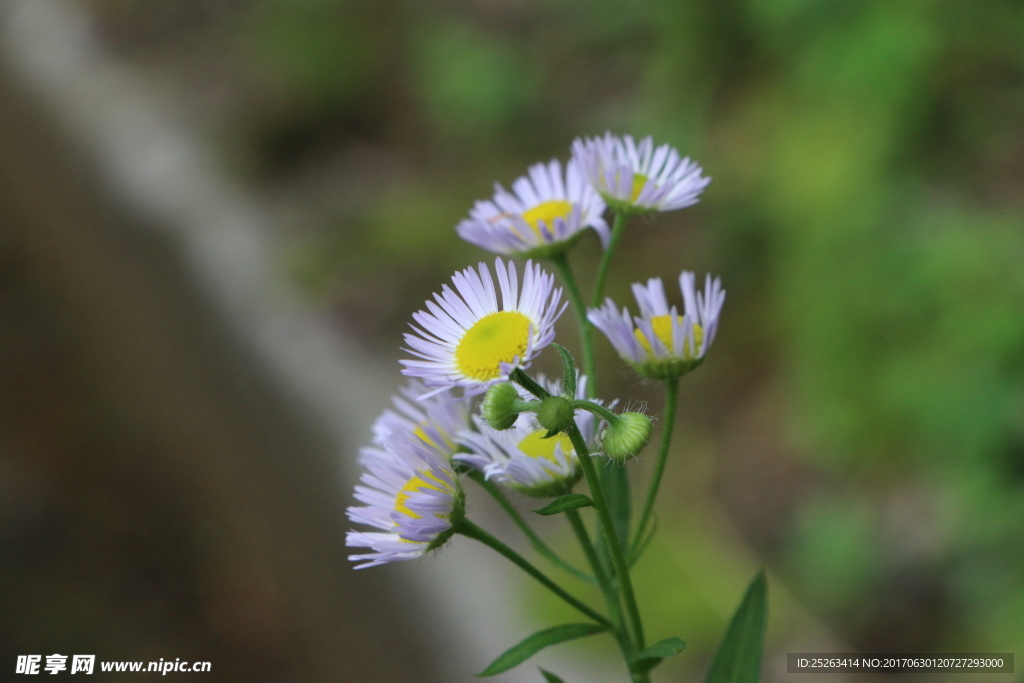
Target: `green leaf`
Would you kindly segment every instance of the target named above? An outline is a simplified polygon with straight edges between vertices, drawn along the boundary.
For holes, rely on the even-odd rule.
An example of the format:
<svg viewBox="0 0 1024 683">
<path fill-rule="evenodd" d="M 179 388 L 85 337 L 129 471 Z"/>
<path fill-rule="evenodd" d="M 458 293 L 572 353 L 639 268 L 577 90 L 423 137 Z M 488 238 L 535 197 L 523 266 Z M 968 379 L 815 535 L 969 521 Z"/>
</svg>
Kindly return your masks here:
<svg viewBox="0 0 1024 683">
<path fill-rule="evenodd" d="M 730 623 L 723 641 L 706 678 L 706 683 L 759 683 L 760 679 L 761 660 L 767 617 L 767 584 L 763 568 L 755 577 L 748 588 Z"/>
<path fill-rule="evenodd" d="M 599 475 L 604 489 L 604 495 L 608 502 L 608 512 L 615 527 L 615 532 L 618 537 L 618 543 L 623 547 L 623 554 L 629 556 L 630 531 L 630 482 L 626 475 L 626 468 L 617 463 L 610 463 L 607 467 L 602 467 Z M 611 570 L 611 559 L 604 544 L 604 535 L 599 525 L 597 533 L 597 549 L 605 568 Z"/>
<path fill-rule="evenodd" d="M 649 671 L 659 664 L 664 659 L 675 655 L 682 651 L 686 647 L 686 643 L 681 639 L 674 637 L 670 637 L 664 639 L 640 652 L 635 654 L 631 659 L 639 664 L 644 671 Z"/>
<path fill-rule="evenodd" d="M 573 356 L 566 348 L 556 343 L 552 343 L 562 358 L 563 372 L 563 394 L 571 398 L 575 398 L 577 383 L 577 373 Z"/>
<path fill-rule="evenodd" d="M 541 673 L 544 675 L 546 683 L 565 683 L 562 678 L 552 673 L 540 668 Z"/>
<path fill-rule="evenodd" d="M 478 677 L 492 676 L 511 669 L 527 659 L 543 648 L 566 641 L 607 631 L 607 626 L 593 623 L 573 623 L 553 627 L 538 632 L 528 637 L 502 654 L 489 665 Z"/>
<path fill-rule="evenodd" d="M 570 493 L 559 497 L 540 509 L 533 510 L 535 513 L 546 516 L 552 515 L 584 507 L 590 507 L 594 505 L 592 500 L 587 495 L 576 493 Z"/>
<path fill-rule="evenodd" d="M 661 659 L 676 655 L 686 647 L 686 643 L 682 640 L 676 637 L 670 637 L 661 640 L 655 644 L 634 655 L 632 659 L 637 660 L 652 658 L 657 658 Z"/>
</svg>

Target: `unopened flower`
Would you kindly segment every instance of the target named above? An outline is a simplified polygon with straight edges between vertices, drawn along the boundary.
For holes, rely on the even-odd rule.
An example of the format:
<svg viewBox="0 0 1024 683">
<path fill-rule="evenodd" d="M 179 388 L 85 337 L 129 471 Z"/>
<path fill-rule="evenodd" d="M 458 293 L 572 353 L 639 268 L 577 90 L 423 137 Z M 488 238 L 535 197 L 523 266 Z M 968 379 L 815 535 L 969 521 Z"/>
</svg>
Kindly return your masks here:
<svg viewBox="0 0 1024 683">
<path fill-rule="evenodd" d="M 458 479 L 446 457 L 421 439 L 397 434 L 386 439 L 383 445 L 365 448 L 361 451 L 360 462 L 366 469 L 355 489 L 355 498 L 365 505 L 348 507 L 347 514 L 352 522 L 371 526 L 381 530 L 377 532 L 349 531 L 346 538 L 347 546 L 371 548 L 374 552 L 350 556 L 350 560 L 362 562 L 356 569 L 417 558 L 447 541 L 464 512 L 464 495 Z"/>
<path fill-rule="evenodd" d="M 387 409 L 377 418 L 372 427 L 375 444 L 381 445 L 394 434 L 403 434 L 417 437 L 450 457 L 457 447 L 454 440 L 456 433 L 468 426 L 471 405 L 469 401 L 459 399 L 450 392 L 443 392 L 421 401 L 417 399 L 427 391 L 422 382 L 412 379 L 391 399 L 394 409 Z"/>
<path fill-rule="evenodd" d="M 701 175 L 701 167 L 666 144 L 654 148 L 652 137 L 645 137 L 638 145 L 630 135 L 620 138 L 607 133 L 601 138 L 576 139 L 572 146 L 573 158 L 589 181 L 614 211 L 625 213 L 640 213 L 674 210 L 694 205 L 711 179 Z"/>
<path fill-rule="evenodd" d="M 679 278 L 684 304 L 684 313 L 679 315 L 675 306 L 669 307 L 661 280 L 657 278 L 650 279 L 646 286 L 635 282 L 632 287 L 642 315 L 632 318 L 625 307 L 619 312 L 614 302 L 609 298 L 601 308 L 588 310 L 588 319 L 604 333 L 621 357 L 630 364 L 643 376 L 658 379 L 675 379 L 698 366 L 710 347 L 717 332 L 718 320 L 725 298 L 725 293 L 718 278 L 706 276 L 704 292 L 696 292 L 694 273 L 683 271 Z"/>
<path fill-rule="evenodd" d="M 545 439 L 548 432 L 531 413 L 523 413 L 511 429 L 504 431 L 492 430 L 483 419 L 477 419 L 477 431 L 464 430 L 456 440 L 470 452 L 456 454 L 454 459 L 464 462 L 482 471 L 486 477 L 530 496 L 542 497 L 565 494 L 582 474 L 570 438 L 564 433 Z M 577 410 L 575 420 L 588 449 L 594 446 L 598 420 L 594 415 L 584 410 Z M 561 387 L 538 376 L 538 381 L 555 396 L 561 393 Z M 577 398 L 585 397 L 586 377 L 580 376 L 577 389 Z"/>
<path fill-rule="evenodd" d="M 561 289 L 554 287 L 553 277 L 531 262 L 526 262 L 521 292 L 515 265 L 496 259 L 495 268 L 501 296 L 500 307 L 493 280 L 486 266 L 480 263 L 478 271 L 469 268 L 454 275 L 452 281 L 455 289 L 445 285 L 432 301 L 426 301 L 427 310 L 413 314 L 416 325 L 412 325 L 415 334 L 405 334 L 405 340 L 416 360 L 402 360 L 404 374 L 420 378 L 430 390 L 420 398 L 425 398 L 453 387 L 462 387 L 466 395 L 481 394 L 488 386 L 505 380 L 514 369 L 528 366 L 537 353 L 555 339 L 554 323 L 566 306 L 560 305 Z"/>
<path fill-rule="evenodd" d="M 636 412 L 627 412 L 618 415 L 616 420 L 607 424 L 602 444 L 602 448 L 606 455 L 615 460 L 623 460 L 637 456 L 650 441 L 652 430 L 651 420 L 644 414 Z"/>
<path fill-rule="evenodd" d="M 609 229 L 602 216 L 606 205 L 580 172 L 575 162 L 570 161 L 566 166 L 564 177 L 560 161 L 553 160 L 547 164 L 536 164 L 530 168 L 527 176 L 520 177 L 512 185 L 512 192 L 508 192 L 499 183 L 491 200 L 477 201 L 469 216 L 455 228 L 461 238 L 494 253 L 540 258 L 549 257 L 563 251 L 574 243 L 588 226 L 596 231 L 605 245 L 608 241 Z"/>
</svg>

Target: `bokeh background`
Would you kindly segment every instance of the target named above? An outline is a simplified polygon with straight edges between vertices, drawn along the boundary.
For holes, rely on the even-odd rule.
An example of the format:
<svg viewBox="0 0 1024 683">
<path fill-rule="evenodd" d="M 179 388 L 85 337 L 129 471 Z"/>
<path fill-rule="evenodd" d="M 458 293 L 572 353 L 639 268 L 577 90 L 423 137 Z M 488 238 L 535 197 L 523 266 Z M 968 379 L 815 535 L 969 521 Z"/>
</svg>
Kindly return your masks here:
<svg viewBox="0 0 1024 683">
<path fill-rule="evenodd" d="M 397 385 L 400 336 L 412 311 L 456 269 L 488 258 L 452 231 L 471 205 L 539 160 L 566 158 L 572 138 L 611 130 L 670 143 L 700 162 L 714 180 L 696 207 L 631 223 L 612 272 L 608 293 L 627 304 L 630 282 L 686 269 L 719 274 L 729 294 L 718 339 L 708 361 L 681 385 L 681 424 L 658 509 L 660 536 L 638 570 L 652 634 L 682 636 L 691 647 L 663 670 L 662 680 L 698 679 L 746 582 L 762 562 L 773 579 L 769 658 L 812 646 L 862 652 L 1024 652 L 1024 88 L 1024 6 L 1010 0 L 678 0 L 674 2 L 235 0 L 69 0 L 93 46 L 171 109 L 223 175 L 257 203 L 274 239 L 268 261 L 281 289 L 300 292 L 295 305 L 334 329 L 348 358 L 389 368 L 382 385 L 345 387 L 353 400 L 374 405 Z M 98 174 L 57 107 L 33 95 L 31 71 L 8 54 L 3 85 L 4 155 L 0 210 L 0 621 L 6 668 L 17 653 L 92 647 L 124 659 L 174 656 L 215 661 L 211 680 L 433 680 L 430 666 L 445 655 L 429 637 L 433 617 L 410 612 L 400 595 L 411 574 L 386 568 L 350 579 L 341 543 L 348 492 L 335 460 L 351 459 L 225 328 L 225 306 L 212 302 L 173 244 L 137 227 L 132 183 Z M 603 394 L 660 409 L 659 388 L 638 382 L 599 339 Z M 564 613 L 525 583 L 512 583 L 507 598 L 541 621 Z M 572 256 L 586 283 L 600 254 L 596 238 L 586 238 Z M 7 3 L 5 40 L 17 43 L 19 4 Z M 597 643 L 572 646 L 571 656 L 603 657 Z M 567 314 L 558 333 L 572 347 L 575 333 Z M 643 483 L 650 462 L 631 466 Z M 785 679 L 776 660 L 767 676 Z"/>
</svg>

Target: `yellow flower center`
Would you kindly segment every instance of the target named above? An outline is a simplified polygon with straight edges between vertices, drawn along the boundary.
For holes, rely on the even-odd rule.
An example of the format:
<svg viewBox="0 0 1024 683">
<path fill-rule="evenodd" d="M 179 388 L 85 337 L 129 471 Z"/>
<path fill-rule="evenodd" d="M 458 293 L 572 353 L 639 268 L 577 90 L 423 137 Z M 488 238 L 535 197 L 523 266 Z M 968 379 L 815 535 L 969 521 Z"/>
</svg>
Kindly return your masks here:
<svg viewBox="0 0 1024 683">
<path fill-rule="evenodd" d="M 448 435 L 435 425 L 434 426 L 438 435 L 440 436 L 444 443 L 444 446 L 437 444 L 427 433 L 424 428 L 425 424 L 415 428 L 413 433 L 423 441 L 432 447 L 440 451 L 455 451 L 455 445 L 450 439 Z"/>
<path fill-rule="evenodd" d="M 510 363 L 517 357 L 522 357 L 527 347 L 531 322 L 527 316 L 517 311 L 502 311 L 489 314 L 476 322 L 464 335 L 455 350 L 456 367 L 465 377 L 486 382 L 499 376 L 501 362 Z"/>
<path fill-rule="evenodd" d="M 633 178 L 633 182 L 631 196 L 631 202 L 635 203 L 643 190 L 648 179 L 648 177 L 639 173 L 634 173 Z"/>
<path fill-rule="evenodd" d="M 542 220 L 550 231 L 556 218 L 568 219 L 573 209 L 573 205 L 569 202 L 562 200 L 551 200 L 542 203 L 527 211 L 522 214 L 524 221 L 528 223 L 533 230 L 538 236 L 542 236 L 539 224 Z"/>
<path fill-rule="evenodd" d="M 653 316 L 651 320 L 654 333 L 670 352 L 674 348 L 673 339 L 673 327 L 672 314 L 667 315 Z M 700 348 L 703 337 L 703 329 L 699 324 L 693 324 L 693 344 L 688 340 L 684 343 L 683 354 L 683 359 L 692 359 L 696 354 L 696 349 Z M 650 342 L 642 330 L 638 327 L 635 331 L 635 335 L 640 343 L 649 354 L 653 354 L 653 350 Z M 677 319 L 682 318 L 677 315 Z"/>
<path fill-rule="evenodd" d="M 422 517 L 411 509 L 406 505 L 409 497 L 417 492 L 427 489 L 448 493 L 454 495 L 454 491 L 451 485 L 439 479 L 428 471 L 422 471 L 408 480 L 395 496 L 395 510 L 417 519 Z M 446 515 L 436 515 L 441 519 Z"/>
<path fill-rule="evenodd" d="M 575 453 L 568 435 L 560 434 L 548 439 L 543 438 L 548 430 L 540 429 L 526 436 L 518 445 L 519 450 L 529 457 L 546 459 L 553 463 L 557 463 L 555 456 L 555 447 L 560 444 L 564 454 Z"/>
</svg>

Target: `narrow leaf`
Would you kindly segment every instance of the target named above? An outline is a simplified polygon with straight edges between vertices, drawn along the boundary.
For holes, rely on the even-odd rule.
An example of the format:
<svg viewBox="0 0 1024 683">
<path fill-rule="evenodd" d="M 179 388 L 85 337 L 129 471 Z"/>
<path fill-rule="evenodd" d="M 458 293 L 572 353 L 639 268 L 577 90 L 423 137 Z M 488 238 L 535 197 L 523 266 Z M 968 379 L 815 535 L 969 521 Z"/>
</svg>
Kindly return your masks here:
<svg viewBox="0 0 1024 683">
<path fill-rule="evenodd" d="M 641 652 L 634 655 L 632 659 L 639 667 L 644 672 L 649 671 L 659 665 L 665 658 L 673 656 L 681 651 L 686 647 L 686 643 L 679 638 L 671 637 L 662 640 Z"/>
<path fill-rule="evenodd" d="M 561 356 L 563 368 L 563 394 L 575 399 L 577 381 L 577 373 L 574 360 L 570 352 L 564 347 L 556 343 L 552 343 Z"/>
<path fill-rule="evenodd" d="M 651 658 L 663 659 L 679 653 L 686 647 L 686 643 L 681 639 L 674 637 L 666 638 L 638 653 L 633 656 L 633 660 L 639 660 Z"/>
<path fill-rule="evenodd" d="M 489 665 L 478 677 L 492 676 L 508 670 L 518 665 L 545 647 L 578 638 L 596 634 L 607 630 L 606 626 L 593 623 L 574 623 L 557 626 L 540 631 L 528 637 L 502 654 Z"/>
<path fill-rule="evenodd" d="M 546 516 L 560 513 L 580 508 L 593 506 L 593 502 L 587 495 L 576 493 L 571 493 L 559 497 L 540 509 L 533 510 L 535 513 Z"/>
<path fill-rule="evenodd" d="M 544 675 L 546 683 L 565 683 L 563 679 L 556 675 L 541 668 L 540 669 L 541 673 Z"/>
<path fill-rule="evenodd" d="M 626 468 L 616 463 L 612 463 L 601 469 L 600 476 L 604 491 L 604 495 L 608 502 L 608 512 L 615 527 L 615 534 L 624 554 L 629 554 L 630 532 L 630 483 L 626 476 Z M 604 543 L 604 534 L 598 527 L 598 551 L 606 568 L 611 568 L 611 561 Z"/>
<path fill-rule="evenodd" d="M 767 616 L 767 584 L 763 568 L 754 578 L 748 588 L 728 627 L 726 634 L 706 678 L 707 683 L 759 683 L 760 679 L 761 660 Z"/>
</svg>

